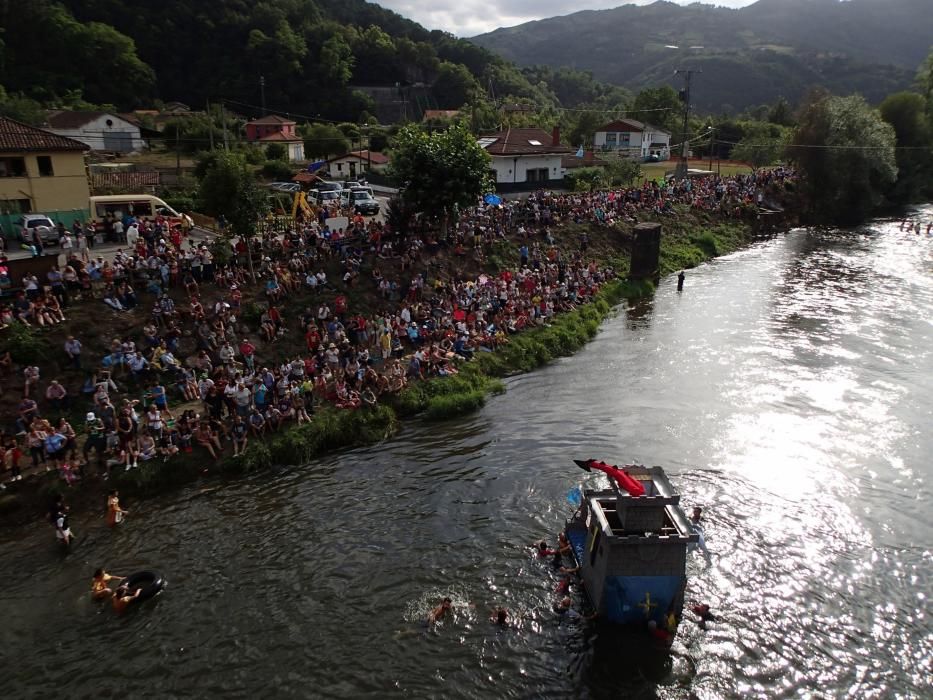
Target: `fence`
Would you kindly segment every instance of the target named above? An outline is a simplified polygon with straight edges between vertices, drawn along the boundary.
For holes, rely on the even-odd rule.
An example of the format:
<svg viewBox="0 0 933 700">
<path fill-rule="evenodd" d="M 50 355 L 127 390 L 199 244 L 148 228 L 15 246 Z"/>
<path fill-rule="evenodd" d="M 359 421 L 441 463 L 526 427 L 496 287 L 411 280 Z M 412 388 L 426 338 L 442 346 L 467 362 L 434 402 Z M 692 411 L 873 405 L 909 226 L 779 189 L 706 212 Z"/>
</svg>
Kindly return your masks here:
<svg viewBox="0 0 933 700">
<path fill-rule="evenodd" d="M 82 223 L 87 221 L 89 217 L 89 213 L 87 209 L 73 209 L 71 210 L 61 210 L 37 212 L 46 215 L 55 223 L 61 222 L 65 227 L 70 228 L 76 219 Z M 0 215 L 0 235 L 8 240 L 16 240 L 19 234 L 20 228 L 19 222 L 22 214 L 17 213 L 15 214 L 4 214 Z"/>
</svg>

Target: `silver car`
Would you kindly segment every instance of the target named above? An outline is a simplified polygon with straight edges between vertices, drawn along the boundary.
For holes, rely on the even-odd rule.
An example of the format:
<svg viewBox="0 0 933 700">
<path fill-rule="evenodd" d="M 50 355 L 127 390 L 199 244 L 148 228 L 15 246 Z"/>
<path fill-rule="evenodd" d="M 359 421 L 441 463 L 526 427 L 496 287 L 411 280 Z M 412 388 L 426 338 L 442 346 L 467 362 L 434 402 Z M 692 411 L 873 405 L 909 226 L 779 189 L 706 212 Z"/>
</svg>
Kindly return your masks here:
<svg viewBox="0 0 933 700">
<path fill-rule="evenodd" d="M 34 230 L 38 232 L 43 245 L 58 245 L 60 240 L 60 234 L 54 223 L 48 216 L 37 214 L 23 214 L 18 222 L 18 229 L 17 236 L 21 242 L 30 242 L 32 238 L 31 234 Z M 27 241 L 27 231 L 29 240 Z"/>
</svg>

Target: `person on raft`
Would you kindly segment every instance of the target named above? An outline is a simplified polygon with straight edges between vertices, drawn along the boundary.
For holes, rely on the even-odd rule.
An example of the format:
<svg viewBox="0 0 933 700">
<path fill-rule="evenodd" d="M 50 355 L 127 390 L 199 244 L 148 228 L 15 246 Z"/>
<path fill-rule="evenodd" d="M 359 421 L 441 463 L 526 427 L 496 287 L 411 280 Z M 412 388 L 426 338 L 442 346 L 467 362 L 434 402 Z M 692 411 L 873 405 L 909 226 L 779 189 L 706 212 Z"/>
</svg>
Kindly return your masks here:
<svg viewBox="0 0 933 700">
<path fill-rule="evenodd" d="M 123 582 L 116 590 L 113 595 L 112 600 L 114 611 L 118 614 L 122 614 L 130 604 L 134 602 L 142 592 L 142 588 L 138 588 L 131 592 L 128 586 Z"/>
<path fill-rule="evenodd" d="M 428 623 L 433 625 L 445 617 L 452 607 L 452 602 L 449 597 L 445 597 L 440 604 L 433 608 L 429 614 L 427 619 Z"/>
<path fill-rule="evenodd" d="M 91 595 L 93 600 L 104 600 L 113 596 L 115 592 L 109 588 L 109 581 L 123 581 L 125 577 L 118 576 L 109 574 L 99 567 L 95 571 L 92 580 Z"/>
</svg>

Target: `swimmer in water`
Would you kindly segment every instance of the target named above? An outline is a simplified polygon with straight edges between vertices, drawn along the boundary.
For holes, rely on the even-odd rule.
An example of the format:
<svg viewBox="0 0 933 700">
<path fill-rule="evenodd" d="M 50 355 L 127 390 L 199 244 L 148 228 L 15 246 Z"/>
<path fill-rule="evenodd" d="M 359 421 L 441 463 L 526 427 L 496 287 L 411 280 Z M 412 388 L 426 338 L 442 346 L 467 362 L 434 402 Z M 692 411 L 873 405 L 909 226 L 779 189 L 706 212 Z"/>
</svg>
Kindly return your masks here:
<svg viewBox="0 0 933 700">
<path fill-rule="evenodd" d="M 563 532 L 560 532 L 558 536 L 558 545 L 560 554 L 569 556 L 572 552 L 572 548 L 568 538 Z"/>
<path fill-rule="evenodd" d="M 122 614 L 128 606 L 136 600 L 142 592 L 142 588 L 137 588 L 132 593 L 127 585 L 123 582 L 116 590 L 113 595 L 112 600 L 114 611 L 118 614 Z"/>
<path fill-rule="evenodd" d="M 509 618 L 509 614 L 507 609 L 503 607 L 497 607 L 493 609 L 492 614 L 491 621 L 501 627 L 507 627 L 509 624 L 508 620 Z"/>
<path fill-rule="evenodd" d="M 445 617 L 452 607 L 452 602 L 449 597 L 445 597 L 440 604 L 432 609 L 428 616 L 427 620 L 429 624 L 434 624 Z"/>
<path fill-rule="evenodd" d="M 114 592 L 110 589 L 108 585 L 110 581 L 123 581 L 125 577 L 110 575 L 99 567 L 94 573 L 92 580 L 92 586 L 91 591 L 92 599 L 97 600 L 104 600 L 113 596 Z"/>
<path fill-rule="evenodd" d="M 540 540 L 536 545 L 538 557 L 543 558 L 557 554 L 557 550 L 553 550 L 549 548 L 545 540 Z"/>
</svg>

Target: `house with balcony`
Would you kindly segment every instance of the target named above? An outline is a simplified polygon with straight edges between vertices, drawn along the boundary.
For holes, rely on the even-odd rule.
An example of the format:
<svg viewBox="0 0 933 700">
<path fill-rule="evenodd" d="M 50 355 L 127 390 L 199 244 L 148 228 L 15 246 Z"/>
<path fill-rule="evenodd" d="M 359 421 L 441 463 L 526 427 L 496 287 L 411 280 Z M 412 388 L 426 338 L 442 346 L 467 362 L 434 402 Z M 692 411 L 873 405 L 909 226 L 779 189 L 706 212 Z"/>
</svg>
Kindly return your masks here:
<svg viewBox="0 0 933 700">
<path fill-rule="evenodd" d="M 296 122 L 277 115 L 268 115 L 263 117 L 249 121 L 246 125 L 246 137 L 247 141 L 263 147 L 271 143 L 279 143 L 286 148 L 288 160 L 292 162 L 305 160 L 304 149 L 304 141 L 296 132 Z"/>
<path fill-rule="evenodd" d="M 600 127 L 594 134 L 593 146 L 595 151 L 609 151 L 623 153 L 636 160 L 642 161 L 655 158 L 661 161 L 669 159 L 671 134 L 661 128 L 632 119 L 619 119 Z"/>
<path fill-rule="evenodd" d="M 539 128 L 508 128 L 501 131 L 481 136 L 476 142 L 491 156 L 491 168 L 495 177 L 496 189 L 500 191 L 524 191 L 563 185 L 564 171 L 561 159 L 574 153 L 574 149 L 560 143 L 560 133 L 557 127 L 551 133 Z"/>
<path fill-rule="evenodd" d="M 83 219 L 87 216 L 89 188 L 84 155 L 89 149 L 85 143 L 0 116 L 0 224 L 5 235 L 11 235 L 14 222 L 23 213 L 44 213 L 68 225 L 76 218 Z"/>
</svg>

